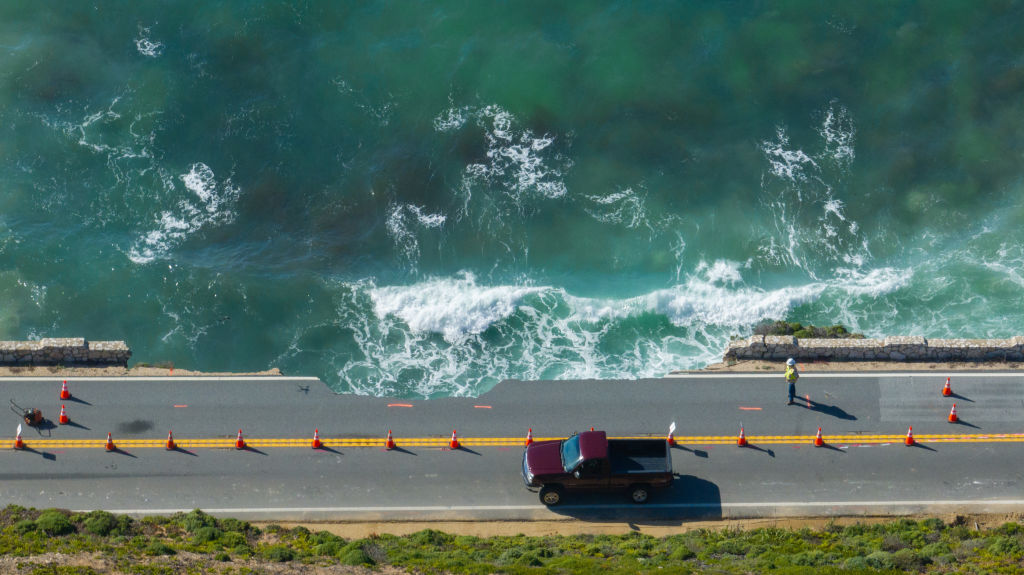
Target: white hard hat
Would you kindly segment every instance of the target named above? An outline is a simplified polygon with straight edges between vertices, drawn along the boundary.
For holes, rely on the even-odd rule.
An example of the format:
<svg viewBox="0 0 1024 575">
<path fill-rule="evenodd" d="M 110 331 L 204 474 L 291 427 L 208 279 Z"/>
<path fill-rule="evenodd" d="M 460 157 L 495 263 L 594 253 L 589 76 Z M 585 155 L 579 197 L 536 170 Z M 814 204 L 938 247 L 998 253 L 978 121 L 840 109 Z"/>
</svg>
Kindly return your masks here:
<svg viewBox="0 0 1024 575">
<path fill-rule="evenodd" d="M 796 365 L 796 362 L 794 358 L 789 358 L 787 361 L 787 365 L 792 366 Z"/>
</svg>

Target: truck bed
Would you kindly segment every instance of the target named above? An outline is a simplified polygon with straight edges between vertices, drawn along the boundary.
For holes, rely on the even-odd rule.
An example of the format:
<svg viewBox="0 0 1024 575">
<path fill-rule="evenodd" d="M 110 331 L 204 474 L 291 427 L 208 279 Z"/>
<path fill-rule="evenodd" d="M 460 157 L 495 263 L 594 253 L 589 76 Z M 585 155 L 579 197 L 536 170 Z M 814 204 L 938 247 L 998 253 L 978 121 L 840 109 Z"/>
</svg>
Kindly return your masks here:
<svg viewBox="0 0 1024 575">
<path fill-rule="evenodd" d="M 624 439 L 620 440 L 608 440 L 608 450 L 611 474 L 657 473 L 671 472 L 671 462 L 666 441 L 659 439 L 639 439 L 633 440 Z"/>
</svg>

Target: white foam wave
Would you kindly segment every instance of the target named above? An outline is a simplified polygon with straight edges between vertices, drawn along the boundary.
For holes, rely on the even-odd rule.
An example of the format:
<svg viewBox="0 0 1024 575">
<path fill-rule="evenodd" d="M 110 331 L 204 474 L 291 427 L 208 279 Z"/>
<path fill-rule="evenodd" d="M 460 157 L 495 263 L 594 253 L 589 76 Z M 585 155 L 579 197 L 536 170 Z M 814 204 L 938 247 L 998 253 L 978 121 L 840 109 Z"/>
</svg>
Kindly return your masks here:
<svg viewBox="0 0 1024 575">
<path fill-rule="evenodd" d="M 566 194 L 566 185 L 561 181 L 562 171 L 572 163 L 551 150 L 556 137 L 549 135 L 535 136 L 531 130 L 519 127 L 516 118 L 508 111 L 496 105 L 489 105 L 482 108 L 462 107 L 451 107 L 434 118 L 435 131 L 446 132 L 460 129 L 468 123 L 468 119 L 473 118 L 476 126 L 482 129 L 488 146 L 485 154 L 486 162 L 469 164 L 464 169 L 462 182 L 460 188 L 465 195 L 467 205 L 473 194 L 473 190 L 482 186 L 486 188 L 497 187 L 519 205 L 523 198 L 535 196 L 548 199 L 560 198 Z"/>
<path fill-rule="evenodd" d="M 529 294 L 537 293 L 544 288 L 525 286 L 478 286 L 474 275 L 465 271 L 460 277 L 443 279 L 439 278 L 409 286 L 391 286 L 371 289 L 370 294 L 376 315 L 381 318 L 391 315 L 401 318 L 414 332 L 429 332 L 442 334 L 447 342 L 460 342 L 468 335 L 481 333 L 495 322 L 509 317 L 516 309 L 521 300 Z"/>
<path fill-rule="evenodd" d="M 800 149 L 788 149 L 790 143 L 785 127 L 779 125 L 776 129 L 776 141 L 765 140 L 762 144 L 762 149 L 770 164 L 770 171 L 774 176 L 794 182 L 808 180 L 807 168 L 817 168 L 815 161 L 808 155 Z"/>
<path fill-rule="evenodd" d="M 709 283 L 725 283 L 734 284 L 743 280 L 740 271 L 741 266 L 749 267 L 750 263 L 742 264 L 739 262 L 724 260 L 717 260 L 712 264 L 708 265 L 705 261 L 701 261 L 696 268 L 696 273 L 700 274 L 703 273 Z"/>
<path fill-rule="evenodd" d="M 452 106 L 435 117 L 432 124 L 437 132 L 446 132 L 458 130 L 464 125 L 470 112 L 469 107 L 458 107 Z"/>
<path fill-rule="evenodd" d="M 649 227 L 646 205 L 646 194 L 638 193 L 631 188 L 627 188 L 604 196 L 589 195 L 585 198 L 597 205 L 593 208 L 584 207 L 584 210 L 592 217 L 600 222 L 624 226 L 631 229 L 635 229 L 645 225 Z"/>
<path fill-rule="evenodd" d="M 435 214 L 425 213 L 425 208 L 411 204 L 392 204 L 389 208 L 385 227 L 403 260 L 413 268 L 417 265 L 420 255 L 419 240 L 415 229 L 416 225 L 424 229 L 437 229 L 442 227 L 446 220 L 446 216 L 440 212 Z"/>
<path fill-rule="evenodd" d="M 155 42 L 149 38 L 150 34 L 150 28 L 140 26 L 138 36 L 135 40 L 137 51 L 142 55 L 153 58 L 159 57 L 163 53 L 164 45 L 160 42 Z"/>
<path fill-rule="evenodd" d="M 832 159 L 841 166 L 849 166 L 855 158 L 855 144 L 856 127 L 846 108 L 833 101 L 826 112 L 821 126 L 818 131 L 824 142 L 823 154 Z"/>
<path fill-rule="evenodd" d="M 235 217 L 233 209 L 241 190 L 233 184 L 230 178 L 218 183 L 211 168 L 203 163 L 197 163 L 192 165 L 188 172 L 179 176 L 180 181 L 192 195 L 181 199 L 173 209 L 162 210 L 155 219 L 157 228 L 144 233 L 134 243 L 127 253 L 130 260 L 138 264 L 143 264 L 165 256 L 172 249 L 194 233 L 206 227 L 231 223 Z"/>
<path fill-rule="evenodd" d="M 785 319 L 797 307 L 816 304 L 823 299 L 843 302 L 842 306 L 869 305 L 881 296 L 908 285 L 910 273 L 889 268 L 863 273 L 851 268 L 829 280 L 768 290 L 744 285 L 739 273 L 744 264 L 722 261 L 705 265 L 681 285 L 629 298 L 605 299 L 574 296 L 561 288 L 527 285 L 480 285 L 468 271 L 451 278 L 435 278 L 407 286 L 355 286 L 353 298 L 367 297 L 368 305 L 346 304 L 343 319 L 359 348 L 359 353 L 339 369 L 340 378 L 353 390 L 379 395 L 413 391 L 422 395 L 476 395 L 505 378 L 562 379 L 657 377 L 672 369 L 694 367 L 719 359 L 730 335 L 766 320 Z M 640 319 L 647 315 L 666 316 L 674 327 L 668 328 Z M 372 310 L 367 317 L 352 311 L 359 308 Z M 624 321 L 630 336 L 623 339 Z"/>
</svg>

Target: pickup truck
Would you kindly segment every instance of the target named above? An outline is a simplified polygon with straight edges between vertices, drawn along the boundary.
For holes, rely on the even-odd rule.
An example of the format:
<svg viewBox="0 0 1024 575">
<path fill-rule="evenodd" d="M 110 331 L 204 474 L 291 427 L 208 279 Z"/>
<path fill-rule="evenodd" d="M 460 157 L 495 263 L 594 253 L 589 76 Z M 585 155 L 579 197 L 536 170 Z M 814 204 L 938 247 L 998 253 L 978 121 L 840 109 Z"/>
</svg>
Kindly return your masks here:
<svg viewBox="0 0 1024 575">
<path fill-rule="evenodd" d="M 664 439 L 608 439 L 604 431 L 589 431 L 576 434 L 563 440 L 533 442 L 526 447 L 523 458 L 523 479 L 529 489 L 538 489 L 541 502 L 548 506 L 558 505 L 567 490 L 625 490 L 634 503 L 647 502 L 651 489 L 668 487 L 673 481 L 670 447 Z"/>
</svg>

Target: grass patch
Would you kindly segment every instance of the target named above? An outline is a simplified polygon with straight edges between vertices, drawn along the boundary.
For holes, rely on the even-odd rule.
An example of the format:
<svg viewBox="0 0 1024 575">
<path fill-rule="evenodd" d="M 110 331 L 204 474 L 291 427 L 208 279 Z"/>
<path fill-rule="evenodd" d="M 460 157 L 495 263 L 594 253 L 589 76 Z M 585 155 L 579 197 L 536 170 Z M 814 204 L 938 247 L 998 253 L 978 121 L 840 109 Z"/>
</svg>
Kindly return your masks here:
<svg viewBox="0 0 1024 575">
<path fill-rule="evenodd" d="M 980 532 L 955 522 L 898 520 L 883 524 L 827 525 L 820 530 L 763 528 L 746 531 L 705 529 L 658 538 L 642 534 L 529 537 L 524 535 L 483 538 L 426 530 L 402 537 L 383 535 L 354 540 L 304 528 L 284 529 L 274 525 L 261 532 L 247 523 L 232 519 L 218 519 L 198 510 L 169 517 L 150 517 L 138 521 L 100 511 L 76 515 L 58 509 L 38 510 L 10 506 L 0 511 L 0 556 L 32 557 L 50 553 L 100 553 L 122 573 L 181 573 L 182 552 L 187 552 L 188 572 L 234 573 L 231 560 L 304 565 L 354 565 L 378 569 L 389 565 L 408 572 L 468 574 L 701 573 L 853 574 L 860 573 L 1017 573 L 1024 558 L 1024 527 L 1014 522 Z M 35 565 L 29 559 L 19 564 L 22 573 L 91 573 L 88 568 Z"/>
</svg>

